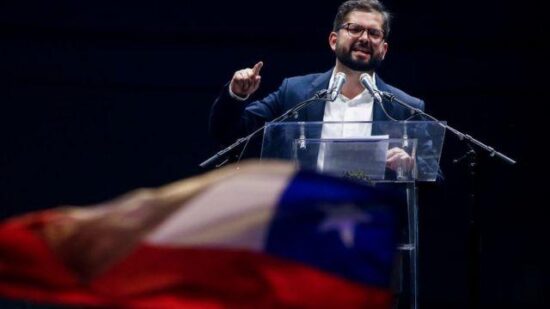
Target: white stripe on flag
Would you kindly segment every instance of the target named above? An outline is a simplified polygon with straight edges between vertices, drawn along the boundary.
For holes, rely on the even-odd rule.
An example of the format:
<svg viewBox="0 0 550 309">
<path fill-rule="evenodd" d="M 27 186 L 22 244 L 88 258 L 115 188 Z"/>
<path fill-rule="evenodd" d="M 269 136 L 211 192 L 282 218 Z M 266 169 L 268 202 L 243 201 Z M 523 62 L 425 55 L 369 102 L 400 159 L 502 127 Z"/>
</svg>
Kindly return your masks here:
<svg viewBox="0 0 550 309">
<path fill-rule="evenodd" d="M 190 246 L 223 248 L 246 249 L 256 251 L 261 251 L 264 245 L 267 229 L 281 194 L 294 174 L 293 170 L 287 168 L 277 173 L 238 173 L 231 178 L 213 186 L 184 205 L 174 213 L 162 224 L 146 237 L 145 242 L 165 246 Z"/>
</svg>

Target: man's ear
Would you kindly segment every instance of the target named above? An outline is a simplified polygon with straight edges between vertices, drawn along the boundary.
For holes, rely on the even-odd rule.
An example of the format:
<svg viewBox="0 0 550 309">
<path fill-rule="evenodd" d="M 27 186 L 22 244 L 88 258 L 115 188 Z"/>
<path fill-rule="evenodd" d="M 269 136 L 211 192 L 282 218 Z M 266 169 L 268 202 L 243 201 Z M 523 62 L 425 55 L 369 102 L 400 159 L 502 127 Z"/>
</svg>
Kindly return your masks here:
<svg viewBox="0 0 550 309">
<path fill-rule="evenodd" d="M 383 49 L 382 56 L 382 60 L 384 59 L 387 53 L 388 49 L 388 43 L 386 42 L 384 42 L 382 47 Z"/>
<path fill-rule="evenodd" d="M 337 33 L 335 32 L 331 32 L 329 35 L 328 39 L 329 45 L 334 52 L 336 48 L 337 37 Z"/>
</svg>

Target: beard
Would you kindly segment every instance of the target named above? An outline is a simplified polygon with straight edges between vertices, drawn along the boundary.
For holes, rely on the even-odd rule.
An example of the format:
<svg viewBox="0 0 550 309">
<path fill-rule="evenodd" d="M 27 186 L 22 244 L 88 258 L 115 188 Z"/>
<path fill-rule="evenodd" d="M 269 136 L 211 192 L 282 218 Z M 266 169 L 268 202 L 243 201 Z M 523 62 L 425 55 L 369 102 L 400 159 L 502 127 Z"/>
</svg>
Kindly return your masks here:
<svg viewBox="0 0 550 309">
<path fill-rule="evenodd" d="M 367 47 L 362 47 L 368 49 L 371 55 L 370 59 L 366 62 L 358 60 L 353 59 L 352 53 L 353 51 L 353 47 L 349 50 L 344 50 L 337 46 L 335 53 L 338 60 L 343 64 L 349 68 L 355 71 L 365 72 L 368 71 L 373 71 L 379 68 L 383 61 L 383 57 L 378 53 L 374 53 L 373 48 Z"/>
</svg>

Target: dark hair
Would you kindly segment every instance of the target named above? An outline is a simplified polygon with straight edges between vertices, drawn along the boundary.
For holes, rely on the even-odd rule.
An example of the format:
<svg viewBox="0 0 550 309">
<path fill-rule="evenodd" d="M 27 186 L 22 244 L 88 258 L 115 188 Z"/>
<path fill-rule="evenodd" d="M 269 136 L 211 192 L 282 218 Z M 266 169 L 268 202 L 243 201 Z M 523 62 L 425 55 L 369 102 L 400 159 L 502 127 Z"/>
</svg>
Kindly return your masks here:
<svg viewBox="0 0 550 309">
<path fill-rule="evenodd" d="M 353 11 L 378 12 L 382 15 L 383 19 L 383 25 L 384 37 L 387 38 L 389 34 L 390 30 L 390 24 L 391 14 L 384 6 L 380 1 L 376 0 L 348 0 L 340 5 L 334 20 L 333 27 L 333 31 L 338 31 L 341 26 L 344 22 L 344 20 L 349 13 Z"/>
</svg>

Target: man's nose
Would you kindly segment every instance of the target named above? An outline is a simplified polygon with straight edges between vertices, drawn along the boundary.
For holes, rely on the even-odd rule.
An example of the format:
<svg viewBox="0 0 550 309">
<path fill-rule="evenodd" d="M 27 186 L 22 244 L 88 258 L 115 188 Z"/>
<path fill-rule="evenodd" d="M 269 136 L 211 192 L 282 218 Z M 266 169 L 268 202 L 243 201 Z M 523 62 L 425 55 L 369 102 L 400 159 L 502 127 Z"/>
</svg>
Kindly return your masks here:
<svg viewBox="0 0 550 309">
<path fill-rule="evenodd" d="M 362 41 L 368 41 L 369 39 L 368 30 L 367 32 L 366 30 L 362 32 L 358 39 Z"/>
</svg>

